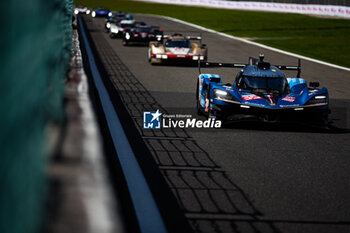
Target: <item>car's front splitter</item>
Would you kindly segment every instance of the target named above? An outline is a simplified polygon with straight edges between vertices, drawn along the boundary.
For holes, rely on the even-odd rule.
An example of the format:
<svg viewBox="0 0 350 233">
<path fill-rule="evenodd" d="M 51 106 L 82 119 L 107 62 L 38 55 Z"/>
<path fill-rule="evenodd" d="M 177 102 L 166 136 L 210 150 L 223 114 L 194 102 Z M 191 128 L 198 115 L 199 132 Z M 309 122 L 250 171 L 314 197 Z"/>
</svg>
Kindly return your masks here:
<svg viewBox="0 0 350 233">
<path fill-rule="evenodd" d="M 234 121 L 248 119 L 252 119 L 270 122 L 291 121 L 300 121 L 307 122 L 320 123 L 328 119 L 329 109 L 327 105 L 321 106 L 307 107 L 299 106 L 301 107 L 279 108 L 270 108 L 258 107 L 249 105 L 241 104 L 231 104 L 227 105 L 211 104 L 211 110 L 212 114 L 221 119 L 225 121 Z"/>
</svg>

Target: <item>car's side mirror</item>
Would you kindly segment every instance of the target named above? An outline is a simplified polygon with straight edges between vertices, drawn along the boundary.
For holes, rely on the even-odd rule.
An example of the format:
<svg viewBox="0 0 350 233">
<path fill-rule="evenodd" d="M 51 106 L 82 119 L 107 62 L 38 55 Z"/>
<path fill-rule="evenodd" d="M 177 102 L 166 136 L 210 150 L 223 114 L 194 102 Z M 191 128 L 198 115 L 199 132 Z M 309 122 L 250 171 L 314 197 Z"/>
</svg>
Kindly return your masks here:
<svg viewBox="0 0 350 233">
<path fill-rule="evenodd" d="M 310 82 L 309 85 L 310 87 L 315 88 L 319 87 L 320 85 L 320 83 L 318 82 Z"/>
</svg>

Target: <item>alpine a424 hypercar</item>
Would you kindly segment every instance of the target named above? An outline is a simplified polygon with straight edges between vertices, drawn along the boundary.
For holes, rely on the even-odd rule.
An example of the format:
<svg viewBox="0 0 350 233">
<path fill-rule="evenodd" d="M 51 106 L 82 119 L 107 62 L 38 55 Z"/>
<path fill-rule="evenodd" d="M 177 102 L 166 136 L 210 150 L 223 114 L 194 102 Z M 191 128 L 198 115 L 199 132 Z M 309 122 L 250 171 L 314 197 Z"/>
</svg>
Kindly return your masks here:
<svg viewBox="0 0 350 233">
<path fill-rule="evenodd" d="M 151 64 L 160 63 L 171 62 L 190 63 L 195 64 L 199 61 L 207 61 L 208 51 L 206 45 L 201 43 L 201 36 L 186 36 L 177 33 L 171 36 L 165 35 L 161 41 L 151 42 L 149 45 L 148 55 L 148 59 Z"/>
<path fill-rule="evenodd" d="M 270 122 L 293 121 L 314 123 L 322 125 L 326 124 L 328 120 L 329 108 L 328 91 L 325 87 L 318 89 L 319 82 L 310 82 L 308 87 L 305 80 L 300 77 L 301 70 L 300 63 L 298 59 L 298 66 L 283 66 L 279 65 L 273 66 L 269 63 L 264 61 L 264 57 L 261 53 L 260 59 L 249 58 L 249 64 L 219 63 L 199 62 L 199 72 L 201 67 L 224 67 L 241 68 L 237 75 L 233 84 L 227 83 L 222 83 L 221 77 L 216 74 L 200 74 L 197 83 L 197 90 L 196 94 L 198 114 L 204 114 L 211 118 L 219 119 L 223 121 L 238 121 L 250 119 Z M 280 70 L 292 70 L 297 71 L 297 77 L 286 78 Z"/>
<path fill-rule="evenodd" d="M 113 15 L 113 13 L 109 10 L 106 9 L 102 7 L 101 7 L 97 9 L 96 9 L 91 12 L 91 16 L 94 17 L 109 17 Z"/>
</svg>

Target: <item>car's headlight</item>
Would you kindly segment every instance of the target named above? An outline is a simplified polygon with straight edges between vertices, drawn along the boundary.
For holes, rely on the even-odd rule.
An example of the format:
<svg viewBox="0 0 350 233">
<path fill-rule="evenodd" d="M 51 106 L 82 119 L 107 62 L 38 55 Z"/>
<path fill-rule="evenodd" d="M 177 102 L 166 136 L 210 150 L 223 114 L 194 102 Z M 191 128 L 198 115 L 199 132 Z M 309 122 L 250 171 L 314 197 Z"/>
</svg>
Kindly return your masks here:
<svg viewBox="0 0 350 233">
<path fill-rule="evenodd" d="M 75 9 L 74 12 L 74 14 L 79 14 L 79 10 Z"/>
<path fill-rule="evenodd" d="M 126 33 L 125 37 L 128 41 L 130 38 L 130 34 L 128 33 Z"/>
<path fill-rule="evenodd" d="M 109 30 L 111 26 L 111 25 L 108 21 L 106 24 L 106 26 Z"/>
<path fill-rule="evenodd" d="M 163 59 L 167 59 L 169 57 L 165 54 L 160 57 Z"/>
<path fill-rule="evenodd" d="M 160 41 L 162 39 L 162 35 L 156 35 L 157 40 Z"/>
<path fill-rule="evenodd" d="M 200 56 L 200 60 L 204 60 L 204 56 Z"/>
<path fill-rule="evenodd" d="M 117 35 L 118 31 L 119 33 L 118 28 L 114 27 L 110 29 L 112 33 L 116 33 Z"/>
<path fill-rule="evenodd" d="M 92 11 L 91 16 L 94 17 L 96 16 L 96 12 L 94 11 Z"/>
<path fill-rule="evenodd" d="M 328 103 L 328 99 L 326 95 L 318 95 L 313 97 L 308 101 L 307 101 L 306 105 L 319 105 L 326 104 Z"/>
<path fill-rule="evenodd" d="M 198 60 L 199 58 L 199 56 L 193 56 L 192 59 L 194 60 Z"/>
<path fill-rule="evenodd" d="M 90 12 L 92 11 L 88 10 L 87 9 L 86 14 L 90 14 Z"/>
<path fill-rule="evenodd" d="M 225 100 L 228 101 L 234 101 L 238 102 L 238 100 L 232 95 L 228 92 L 220 89 L 214 89 L 213 91 L 213 95 L 214 99 L 225 101 Z"/>
<path fill-rule="evenodd" d="M 108 15 L 110 17 L 113 15 L 112 12 L 109 12 Z"/>
<path fill-rule="evenodd" d="M 156 54 L 156 58 L 162 58 L 162 55 L 160 54 Z"/>
</svg>

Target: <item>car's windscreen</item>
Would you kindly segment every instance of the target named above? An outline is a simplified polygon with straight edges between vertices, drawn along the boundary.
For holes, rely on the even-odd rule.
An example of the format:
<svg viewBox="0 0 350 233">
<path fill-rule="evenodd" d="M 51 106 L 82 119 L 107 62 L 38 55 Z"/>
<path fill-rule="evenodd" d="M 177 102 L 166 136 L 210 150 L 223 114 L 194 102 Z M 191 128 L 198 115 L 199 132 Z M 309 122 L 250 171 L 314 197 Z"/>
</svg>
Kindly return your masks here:
<svg viewBox="0 0 350 233">
<path fill-rule="evenodd" d="M 190 41 L 186 40 L 170 40 L 166 41 L 165 45 L 166 47 L 175 48 L 175 47 L 178 48 L 190 48 L 191 44 L 190 46 Z"/>
<path fill-rule="evenodd" d="M 141 33 L 150 33 L 152 28 L 150 27 L 138 27 L 136 30 L 136 32 Z"/>
<path fill-rule="evenodd" d="M 130 24 L 128 23 L 126 24 L 121 24 L 119 25 L 123 28 L 130 28 L 135 26 L 135 24 L 131 23 Z"/>
<path fill-rule="evenodd" d="M 284 77 L 256 77 L 242 76 L 240 80 L 239 81 L 238 86 L 243 89 L 251 90 L 256 91 L 276 91 L 281 92 L 285 91 L 286 81 Z"/>
</svg>

